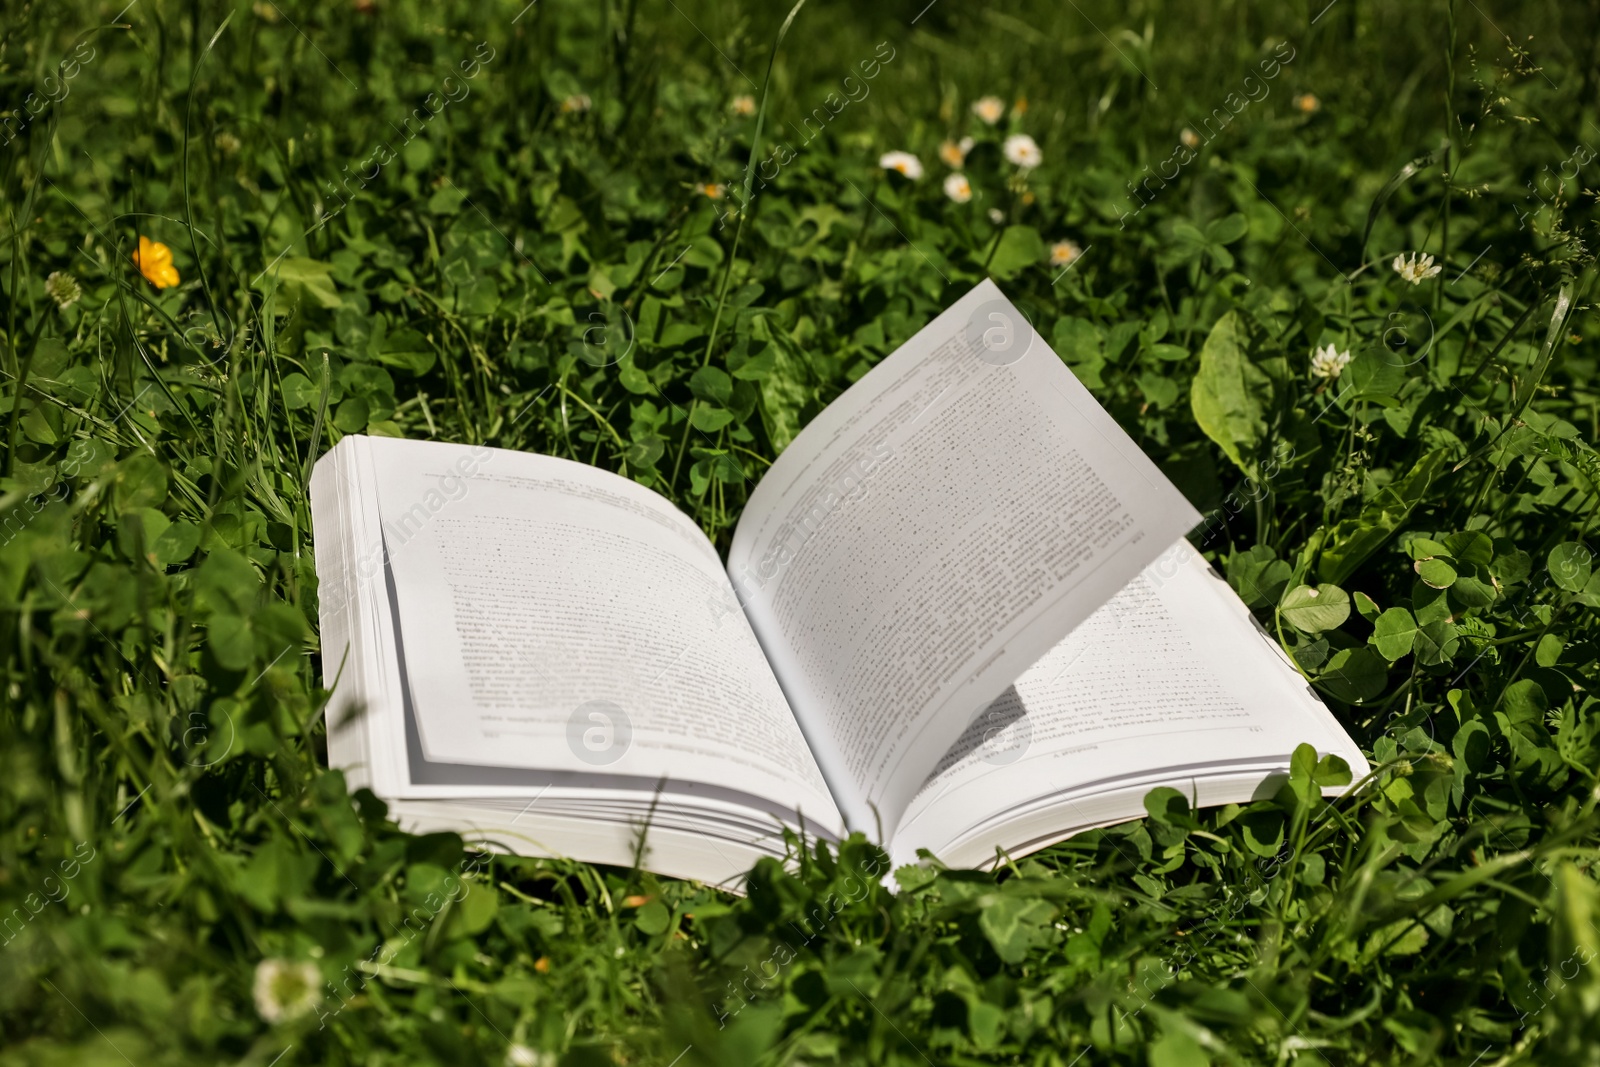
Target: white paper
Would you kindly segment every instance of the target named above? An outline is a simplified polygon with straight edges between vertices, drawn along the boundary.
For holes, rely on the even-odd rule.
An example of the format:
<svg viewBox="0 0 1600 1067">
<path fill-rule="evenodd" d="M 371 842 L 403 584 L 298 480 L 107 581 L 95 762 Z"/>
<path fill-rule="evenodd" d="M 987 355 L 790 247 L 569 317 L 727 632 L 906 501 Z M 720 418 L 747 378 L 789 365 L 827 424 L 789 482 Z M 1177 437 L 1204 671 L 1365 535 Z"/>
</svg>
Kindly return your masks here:
<svg viewBox="0 0 1600 1067">
<path fill-rule="evenodd" d="M 1295 747 L 1303 742 L 1344 757 L 1358 779 L 1366 770 L 1364 757 L 1277 649 L 1255 629 L 1243 604 L 1187 543 L 1181 541 L 1021 677 L 972 724 L 920 790 L 894 834 L 896 849 L 910 856 L 918 846 L 938 852 L 981 826 L 989 828 L 988 852 L 1023 844 L 1006 825 L 1031 807 L 1053 804 L 1053 798 L 1106 790 L 1135 779 L 1152 788 L 1156 779 L 1189 779 L 1259 767 L 1258 779 L 1286 765 Z M 1072 816 L 1070 807 L 1055 816 L 1059 827 Z"/>
<path fill-rule="evenodd" d="M 382 525 L 398 606 L 397 627 L 423 748 L 433 762 L 697 780 L 760 796 L 829 825 L 838 825 L 835 808 L 781 691 L 733 597 L 714 548 L 694 524 L 662 498 L 614 474 L 553 457 L 440 444 L 374 439 L 370 442 Z"/>
<path fill-rule="evenodd" d="M 733 538 L 727 570 L 847 820 L 856 828 L 889 831 L 932 768 L 981 709 L 1200 518 L 1198 514 L 1096 402 L 990 281 L 965 296 L 824 410 L 774 463 L 752 495 Z"/>
</svg>

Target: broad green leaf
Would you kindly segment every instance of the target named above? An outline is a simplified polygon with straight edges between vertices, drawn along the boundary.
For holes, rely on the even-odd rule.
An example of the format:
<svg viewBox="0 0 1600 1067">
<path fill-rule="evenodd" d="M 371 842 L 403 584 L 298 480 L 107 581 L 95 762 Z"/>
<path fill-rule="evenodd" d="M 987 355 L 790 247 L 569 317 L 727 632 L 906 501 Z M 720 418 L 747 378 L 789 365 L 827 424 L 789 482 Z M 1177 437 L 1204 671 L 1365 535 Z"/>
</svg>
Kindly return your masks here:
<svg viewBox="0 0 1600 1067">
<path fill-rule="evenodd" d="M 986 899 L 985 906 L 979 911 L 978 924 L 1002 961 L 1011 964 L 1020 963 L 1034 944 L 1043 937 L 1054 914 L 1054 908 L 1048 901 L 1011 894 L 994 894 Z"/>
<path fill-rule="evenodd" d="M 208 623 L 208 645 L 218 664 L 229 670 L 242 670 L 250 664 L 254 655 L 255 643 L 253 631 L 245 617 L 224 611 L 213 614 Z"/>
<path fill-rule="evenodd" d="M 1404 546 L 1407 552 L 1414 560 L 1418 560 L 1435 557 L 1448 557 L 1452 555 L 1448 546 L 1441 542 L 1422 537 L 1415 537 L 1408 540 Z"/>
<path fill-rule="evenodd" d="M 1350 703 L 1359 703 L 1374 698 L 1382 692 L 1387 682 L 1387 665 L 1382 657 L 1366 647 L 1335 651 L 1318 680 L 1340 699 Z"/>
<path fill-rule="evenodd" d="M 657 936 L 667 929 L 670 922 L 671 914 L 667 907 L 659 900 L 652 900 L 641 907 L 635 917 L 634 924 L 643 933 L 650 936 Z"/>
<path fill-rule="evenodd" d="M 1501 588 L 1522 581 L 1532 572 L 1532 560 L 1528 552 L 1513 548 L 1508 542 L 1504 545 L 1497 545 L 1495 557 L 1490 564 L 1489 571 Z"/>
<path fill-rule="evenodd" d="M 801 416 L 812 396 L 805 361 L 786 345 L 774 343 L 774 359 L 771 371 L 760 383 L 758 407 L 767 436 L 776 450 L 781 451 L 797 434 L 802 424 Z"/>
<path fill-rule="evenodd" d="M 1380 956 L 1396 956 L 1413 955 L 1425 948 L 1429 941 L 1429 932 L 1425 926 L 1410 919 L 1404 919 L 1387 924 L 1374 930 L 1369 937 L 1363 956 L 1368 961 Z"/>
<path fill-rule="evenodd" d="M 1011 279 L 1027 267 L 1037 264 L 1046 257 L 1046 247 L 1037 230 L 1029 226 L 1010 226 L 1004 231 L 986 269 L 990 275 L 1001 280 Z"/>
<path fill-rule="evenodd" d="M 704 433 L 713 433 L 725 427 L 734 421 L 734 414 L 724 409 L 702 403 L 694 407 L 691 421 L 694 427 Z"/>
<path fill-rule="evenodd" d="M 1480 530 L 1470 530 L 1449 535 L 1445 542 L 1452 557 L 1462 562 L 1482 566 L 1488 565 L 1494 557 L 1494 548 L 1492 539 Z"/>
<path fill-rule="evenodd" d="M 1383 406 L 1393 406 L 1398 404 L 1394 398 L 1406 377 L 1406 369 L 1398 364 L 1395 357 L 1385 350 L 1364 349 L 1357 352 L 1338 380 L 1336 397 L 1347 405 L 1356 401 L 1371 401 Z"/>
<path fill-rule="evenodd" d="M 1338 583 L 1348 578 L 1400 528 L 1412 509 L 1429 494 L 1429 490 L 1449 462 L 1449 451 L 1441 448 L 1426 454 L 1406 476 L 1380 489 L 1358 517 L 1340 521 L 1329 530 L 1323 542 L 1316 575 L 1322 580 Z"/>
<path fill-rule="evenodd" d="M 402 329 L 389 334 L 375 353 L 375 358 L 385 364 L 402 369 L 413 375 L 420 376 L 433 367 L 436 357 L 433 347 L 424 335 L 414 329 Z M 311 397 L 315 400 L 315 391 Z"/>
<path fill-rule="evenodd" d="M 334 269 L 332 264 L 300 256 L 290 256 L 263 273 L 256 283 L 256 288 L 269 292 L 275 283 L 280 297 L 276 304 L 281 313 L 287 313 L 293 305 L 307 301 L 325 308 L 336 308 L 343 305 L 332 276 Z"/>
<path fill-rule="evenodd" d="M 1188 799 L 1181 791 L 1170 787 L 1157 787 L 1145 796 L 1144 805 L 1152 820 L 1162 824 L 1174 826 L 1184 829 L 1199 829 L 1199 824 L 1192 814 Z"/>
<path fill-rule="evenodd" d="M 1547 561 L 1552 582 L 1562 590 L 1573 593 L 1580 592 L 1588 582 L 1592 572 L 1592 553 L 1582 545 L 1574 542 L 1564 542 L 1555 546 L 1548 554 Z"/>
<path fill-rule="evenodd" d="M 1490 606 L 1497 598 L 1497 592 L 1488 579 L 1488 569 L 1474 565 L 1472 574 L 1459 571 L 1455 582 L 1449 587 L 1451 598 L 1463 607 L 1471 609 L 1480 609 Z"/>
<path fill-rule="evenodd" d="M 1521 679 L 1508 686 L 1498 709 L 1513 723 L 1535 722 L 1542 721 L 1549 708 L 1549 701 L 1542 687 L 1531 679 Z"/>
<path fill-rule="evenodd" d="M 1148 1057 L 1149 1067 L 1207 1067 L 1212 1062 L 1202 1046 L 1193 1036 L 1177 1028 L 1164 1028 L 1160 1037 L 1149 1046 Z"/>
<path fill-rule="evenodd" d="M 1242 831 L 1246 847 L 1257 856 L 1271 857 L 1277 854 L 1283 844 L 1285 823 L 1283 810 L 1263 809 L 1245 812 L 1238 820 Z"/>
<path fill-rule="evenodd" d="M 156 562 L 164 566 L 182 562 L 190 557 L 198 547 L 201 531 L 199 526 L 185 520 L 177 520 L 164 530 L 150 547 Z"/>
<path fill-rule="evenodd" d="M 694 395 L 700 399 L 724 406 L 728 404 L 732 390 L 732 382 L 728 374 L 719 368 L 711 366 L 702 366 L 690 378 L 690 388 Z"/>
<path fill-rule="evenodd" d="M 1276 603 L 1292 575 L 1292 569 L 1287 561 L 1277 559 L 1270 546 L 1256 545 L 1243 552 L 1236 551 L 1230 554 L 1225 564 L 1226 576 L 1230 584 L 1248 606 L 1256 607 Z"/>
<path fill-rule="evenodd" d="M 1271 382 L 1265 373 L 1249 359 L 1246 329 L 1238 312 L 1229 312 L 1220 319 L 1210 332 L 1201 350 L 1199 368 L 1191 387 L 1191 407 L 1198 425 L 1223 451 L 1233 463 L 1253 478 L 1259 472 L 1255 456 L 1267 436 L 1266 413 L 1272 402 Z"/>
<path fill-rule="evenodd" d="M 285 406 L 291 410 L 310 408 L 318 403 L 320 395 L 320 387 L 298 371 L 283 376 L 282 389 Z"/>
<path fill-rule="evenodd" d="M 1472 771 L 1480 770 L 1486 763 L 1492 739 L 1487 727 L 1480 721 L 1473 720 L 1465 723 L 1452 740 L 1452 750 L 1456 758 L 1460 760 Z"/>
<path fill-rule="evenodd" d="M 1459 646 L 1459 631 L 1454 624 L 1442 621 L 1424 623 L 1417 632 L 1413 647 L 1418 663 L 1424 666 L 1436 666 L 1447 662 L 1453 657 Z"/>
<path fill-rule="evenodd" d="M 1375 622 L 1381 614 L 1382 610 L 1374 600 L 1362 591 L 1356 591 L 1352 595 L 1355 606 L 1359 614 L 1369 622 Z"/>
<path fill-rule="evenodd" d="M 1314 770 L 1313 779 L 1320 787 L 1342 787 L 1351 783 L 1353 776 L 1348 763 L 1340 756 L 1331 753 L 1321 757 L 1317 762 Z"/>
<path fill-rule="evenodd" d="M 143 452 L 134 455 L 120 465 L 114 480 L 117 509 L 123 511 L 144 507 L 157 507 L 167 498 L 167 473 L 158 459 Z"/>
<path fill-rule="evenodd" d="M 1231 244 L 1245 236 L 1249 228 L 1248 219 L 1242 214 L 1234 213 L 1207 224 L 1205 236 L 1209 242 L 1221 245 Z"/>
<path fill-rule="evenodd" d="M 154 562 L 153 554 L 157 540 L 171 526 L 171 520 L 162 512 L 154 508 L 142 507 L 129 509 L 122 514 L 118 522 L 117 536 L 118 546 L 127 558 L 140 559 L 149 555 Z"/>
<path fill-rule="evenodd" d="M 455 902 L 452 908 L 449 930 L 451 936 L 468 937 L 481 933 L 492 923 L 498 911 L 498 894 L 491 884 L 467 882 L 465 895 Z"/>
<path fill-rule="evenodd" d="M 1418 623 L 1410 611 L 1402 607 L 1386 609 L 1376 620 L 1370 642 L 1387 661 L 1394 662 L 1411 652 L 1419 629 Z"/>
<path fill-rule="evenodd" d="M 337 428 L 346 433 L 357 433 L 365 429 L 370 415 L 370 406 L 365 397 L 347 397 L 339 406 L 332 421 Z"/>
<path fill-rule="evenodd" d="M 1432 588 L 1439 589 L 1449 588 L 1456 581 L 1457 573 L 1445 560 L 1437 558 L 1415 560 L 1413 567 L 1420 580 Z"/>
<path fill-rule="evenodd" d="M 1539 641 L 1536 647 L 1535 660 L 1540 667 L 1554 667 L 1559 661 L 1564 645 L 1563 639 L 1554 634 L 1545 634 Z"/>
<path fill-rule="evenodd" d="M 1315 586 L 1301 585 L 1287 591 L 1279 605 L 1279 611 L 1285 621 L 1305 633 L 1316 633 L 1336 628 L 1346 620 L 1350 613 L 1350 601 L 1345 591 L 1332 583 Z"/>
</svg>

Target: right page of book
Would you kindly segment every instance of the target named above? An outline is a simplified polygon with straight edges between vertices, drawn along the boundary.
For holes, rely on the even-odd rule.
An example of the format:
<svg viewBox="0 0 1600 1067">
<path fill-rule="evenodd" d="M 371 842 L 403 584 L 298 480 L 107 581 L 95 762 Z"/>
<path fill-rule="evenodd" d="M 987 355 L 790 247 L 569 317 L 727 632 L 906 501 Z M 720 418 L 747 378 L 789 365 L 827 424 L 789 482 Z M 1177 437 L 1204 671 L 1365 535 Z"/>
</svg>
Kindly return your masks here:
<svg viewBox="0 0 1600 1067">
<path fill-rule="evenodd" d="M 729 551 L 728 573 L 844 816 L 855 828 L 888 834 L 932 769 L 977 715 L 1015 679 L 1196 523 L 1200 516 L 1099 404 L 991 281 L 983 282 L 909 340 L 820 413 L 779 457 L 750 496 Z"/>
<path fill-rule="evenodd" d="M 1233 591 L 1188 543 L 1181 540 L 1018 679 L 972 724 L 928 778 L 893 834 L 896 859 L 909 862 L 919 847 L 962 864 L 993 858 L 995 848 L 1020 849 L 1045 843 L 1026 816 L 1043 808 L 1051 836 L 1140 814 L 1144 791 L 1164 782 L 1206 796 L 1206 779 L 1225 779 L 1248 800 L 1251 785 L 1287 768 L 1293 749 L 1302 742 L 1347 760 L 1357 780 L 1368 770 L 1361 752 Z M 1132 812 L 1112 813 L 1094 798 L 1120 792 Z"/>
</svg>

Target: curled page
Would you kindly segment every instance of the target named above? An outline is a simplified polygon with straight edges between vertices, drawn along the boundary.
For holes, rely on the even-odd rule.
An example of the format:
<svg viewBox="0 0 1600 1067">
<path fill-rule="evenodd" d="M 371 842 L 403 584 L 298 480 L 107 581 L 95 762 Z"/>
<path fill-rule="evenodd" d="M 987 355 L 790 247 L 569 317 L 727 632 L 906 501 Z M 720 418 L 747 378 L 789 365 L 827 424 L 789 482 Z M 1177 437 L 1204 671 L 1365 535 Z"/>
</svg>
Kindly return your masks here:
<svg viewBox="0 0 1600 1067">
<path fill-rule="evenodd" d="M 979 712 L 1020 675 L 1199 520 L 1198 513 L 1103 409 L 993 283 L 985 280 L 825 409 L 780 456 L 753 493 L 733 538 L 727 571 L 844 816 L 855 829 L 890 831 L 933 768 Z"/>
</svg>

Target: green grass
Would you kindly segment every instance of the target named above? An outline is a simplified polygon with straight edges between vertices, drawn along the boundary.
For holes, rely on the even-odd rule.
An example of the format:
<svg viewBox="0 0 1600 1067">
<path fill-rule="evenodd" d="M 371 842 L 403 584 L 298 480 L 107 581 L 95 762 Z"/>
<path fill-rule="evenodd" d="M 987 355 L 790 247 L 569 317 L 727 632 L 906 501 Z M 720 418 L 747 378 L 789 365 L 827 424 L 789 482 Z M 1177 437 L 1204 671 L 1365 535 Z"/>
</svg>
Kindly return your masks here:
<svg viewBox="0 0 1600 1067">
<path fill-rule="evenodd" d="M 6 1064 L 503 1064 L 513 1043 L 562 1063 L 1491 1064 L 1600 1063 L 1595 567 L 1600 391 L 1591 336 L 1600 9 L 1573 4 L 1185 3 L 807 3 L 774 53 L 786 8 L 631 1 L 461 4 L 140 0 L 111 25 L 120 3 L 6 1 L 0 22 L 0 417 L 6 420 L 0 488 L 0 1044 Z M 1151 796 L 1149 820 L 1077 838 L 991 875 L 911 868 L 894 896 L 872 883 L 884 857 L 864 840 L 755 870 L 747 900 L 624 870 L 476 855 L 453 836 L 407 837 L 325 765 L 307 470 L 342 433 L 371 432 L 539 450 L 618 470 L 671 497 L 723 545 L 753 480 L 806 420 L 986 272 L 993 274 L 1108 408 L 1211 518 L 1195 536 L 1381 769 L 1358 795 L 1327 805 L 1306 762 L 1274 801 L 1194 814 L 1172 793 Z M 274 1023 L 260 1015 L 251 987 L 267 958 L 315 969 L 314 1007 Z M 969 134 L 972 203 L 946 199 L 938 143 Z M 157 291 L 131 263 L 140 234 L 169 245 L 182 284 Z M 1010 131 L 1036 138 L 1044 164 L 1021 175 L 998 150 Z M 1312 349 L 1331 343 L 1354 358 L 1332 383 L 1310 376 Z M 1445 269 L 1413 287 L 1389 263 L 1420 249 Z M 890 148 L 916 152 L 928 175 L 913 183 L 876 166 Z M 60 309 L 45 288 L 52 272 L 73 274 L 83 296 Z M 968 110 L 986 92 L 1008 105 L 993 129 Z M 1069 271 L 1045 261 L 1060 239 L 1085 249 Z"/>
</svg>

